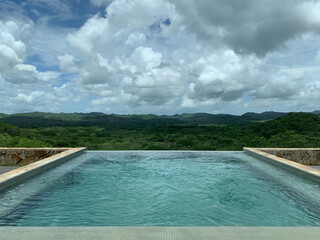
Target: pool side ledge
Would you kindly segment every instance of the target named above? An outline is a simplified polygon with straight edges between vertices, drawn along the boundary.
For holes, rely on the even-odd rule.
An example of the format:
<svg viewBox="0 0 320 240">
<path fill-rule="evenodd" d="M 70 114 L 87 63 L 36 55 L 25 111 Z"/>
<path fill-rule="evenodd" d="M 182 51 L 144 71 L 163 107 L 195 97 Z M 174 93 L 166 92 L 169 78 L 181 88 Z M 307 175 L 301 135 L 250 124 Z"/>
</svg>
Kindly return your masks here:
<svg viewBox="0 0 320 240">
<path fill-rule="evenodd" d="M 318 170 L 302 164 L 292 161 L 261 151 L 260 148 L 251 148 L 243 147 L 243 152 L 260 159 L 287 169 L 291 171 L 293 171 L 299 174 L 303 177 L 310 179 L 319 183 L 320 183 L 320 171 Z"/>
<path fill-rule="evenodd" d="M 79 155 L 83 153 L 87 148 L 83 147 L 81 148 L 70 148 L 65 151 L 39 161 L 30 164 L 11 171 L 0 175 L 0 191 L 4 190 L 10 186 L 15 184 L 27 178 L 37 174 L 50 168 L 54 166 L 64 162 Z"/>
<path fill-rule="evenodd" d="M 39 240 L 48 239 L 71 240 L 86 240 L 90 239 L 99 240 L 212 240 L 216 239 L 223 240 L 300 240 L 318 240 L 320 235 L 320 227 L 238 227 L 218 226 L 214 227 L 196 226 L 189 227 L 159 226 L 133 226 L 131 227 L 1 227 L 0 240 Z"/>
</svg>

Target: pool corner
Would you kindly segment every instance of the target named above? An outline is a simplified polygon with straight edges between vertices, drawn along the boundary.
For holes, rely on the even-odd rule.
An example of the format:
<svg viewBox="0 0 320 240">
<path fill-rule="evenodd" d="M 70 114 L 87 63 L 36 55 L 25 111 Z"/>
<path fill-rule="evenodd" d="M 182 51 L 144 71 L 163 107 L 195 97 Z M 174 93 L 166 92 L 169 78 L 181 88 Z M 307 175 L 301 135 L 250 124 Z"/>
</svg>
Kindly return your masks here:
<svg viewBox="0 0 320 240">
<path fill-rule="evenodd" d="M 0 191 L 1 191 L 27 178 L 37 174 L 48 169 L 66 161 L 83 153 L 88 148 L 84 147 L 78 148 L 67 148 L 63 151 L 52 156 L 48 157 L 44 159 L 27 165 L 19 168 L 0 175 Z"/>
<path fill-rule="evenodd" d="M 280 157 L 277 156 L 267 152 L 271 150 L 277 151 L 290 150 L 290 149 L 286 148 L 253 148 L 243 147 L 243 152 L 248 154 L 257 158 L 268 162 L 279 166 L 295 172 L 307 178 L 320 183 L 320 171 L 309 166 L 304 165 L 300 163 Z M 300 149 L 294 148 L 296 149 L 291 149 L 292 150 L 299 151 Z M 308 151 L 306 149 L 302 149 L 300 150 L 306 151 Z"/>
</svg>

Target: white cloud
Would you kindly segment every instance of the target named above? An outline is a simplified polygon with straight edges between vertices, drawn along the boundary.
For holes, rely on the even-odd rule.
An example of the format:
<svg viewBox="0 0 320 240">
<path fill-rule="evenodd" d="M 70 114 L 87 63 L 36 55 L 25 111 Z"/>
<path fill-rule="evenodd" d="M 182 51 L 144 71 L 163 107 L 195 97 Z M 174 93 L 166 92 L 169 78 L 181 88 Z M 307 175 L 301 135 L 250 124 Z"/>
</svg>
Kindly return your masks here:
<svg viewBox="0 0 320 240">
<path fill-rule="evenodd" d="M 133 33 L 131 33 L 126 41 L 126 44 L 129 45 L 136 46 L 140 46 L 145 44 L 147 40 L 144 34 L 140 32 L 141 33 L 135 32 Z"/>
<path fill-rule="evenodd" d="M 316 55 L 316 61 L 320 62 L 320 50 L 319 50 Z"/>
<path fill-rule="evenodd" d="M 68 101 L 73 95 L 66 89 L 66 85 L 59 88 L 54 88 L 50 91 L 43 90 L 27 91 L 26 90 L 22 91 L 18 91 L 17 95 L 11 98 L 8 106 L 14 109 L 18 109 L 23 112 L 32 111 L 57 111 L 59 108 L 61 103 Z M 10 112 L 13 110 L 9 110 Z"/>
<path fill-rule="evenodd" d="M 177 97 L 184 87 L 182 82 L 179 82 L 182 86 L 177 87 L 177 81 L 180 81 L 181 74 L 171 67 L 162 66 L 165 60 L 162 52 L 154 49 L 153 45 L 158 47 L 158 44 L 151 43 L 161 38 L 161 34 L 154 33 L 152 27 L 155 24 L 160 24 L 168 18 L 174 18 L 174 6 L 165 0 L 156 1 L 118 0 L 111 3 L 106 10 L 106 16 L 102 16 L 96 15 L 88 20 L 78 31 L 68 36 L 68 42 L 73 48 L 75 53 L 82 53 L 79 57 L 80 61 L 79 77 L 75 82 L 82 84 L 78 86 L 79 91 L 97 95 L 109 100 L 93 100 L 95 107 L 99 102 L 108 101 L 111 99 L 117 99 L 125 105 L 134 105 L 162 103 L 168 102 Z M 101 88 L 92 87 L 95 85 Z M 144 14 L 140 14 L 143 10 Z M 113 96 L 109 96 L 111 92 Z"/>
<path fill-rule="evenodd" d="M 32 36 L 28 40 L 28 46 L 29 44 L 28 53 L 31 56 L 37 56 L 39 59 L 39 63 L 48 67 L 59 66 L 59 62 L 58 56 L 62 56 L 66 53 L 66 49 L 68 49 L 66 38 L 70 31 L 69 27 L 66 29 L 61 27 L 51 26 L 49 25 L 50 19 L 43 17 L 37 23 L 32 32 Z"/>
<path fill-rule="evenodd" d="M 0 21 L 0 93 L 1 91 L 0 100 L 3 103 L 1 111 L 10 113 L 15 112 L 36 111 L 34 110 L 45 111 L 56 110 L 60 107 L 60 103 L 69 100 L 73 94 L 68 90 L 71 86 L 65 85 L 52 87 L 57 85 L 61 82 L 60 73 L 53 71 L 39 71 L 35 65 L 29 64 L 27 63 L 29 55 L 30 40 L 35 27 L 32 21 L 23 22 L 15 21 Z"/>
<path fill-rule="evenodd" d="M 162 54 L 158 52 L 155 52 L 150 48 L 137 47 L 131 56 L 130 59 L 132 63 L 136 68 L 138 72 L 143 72 L 152 70 L 152 69 L 157 67 L 161 64 L 162 60 Z"/>
<path fill-rule="evenodd" d="M 18 109 L 18 104 L 40 109 L 38 98 L 44 98 L 43 103 L 58 109 L 62 102 L 76 102 L 85 109 L 119 112 L 143 112 L 172 113 L 185 110 L 213 112 L 217 110 L 243 112 L 247 110 L 271 107 L 278 109 L 297 109 L 303 106 L 315 107 L 320 97 L 314 89 L 319 90 L 318 82 L 320 54 L 319 33 L 320 20 L 318 12 L 320 5 L 318 1 L 300 0 L 268 1 L 268 7 L 265 1 L 257 1 L 245 0 L 240 2 L 220 0 L 187 1 L 175 0 L 91 0 L 90 2 L 99 12 L 104 5 L 106 11 L 89 17 L 79 29 L 51 25 L 53 17 L 40 14 L 37 22 L 16 20 L 0 22 L 0 78 L 5 87 L 20 87 L 7 96 L 11 101 L 12 109 Z M 64 0 L 56 0 L 49 3 L 43 0 L 36 0 L 30 5 L 42 8 L 49 6 L 60 16 L 64 11 L 68 20 L 72 14 L 72 5 Z M 63 85 L 59 75 L 63 77 Z"/>
<path fill-rule="evenodd" d="M 269 9 L 263 9 L 264 4 L 246 1 L 240 12 L 236 12 L 238 4 L 219 0 L 198 2 L 194 1 L 187 2 L 158 0 L 160 1 L 115 0 L 106 9 L 106 16 L 96 15 L 88 20 L 79 30 L 68 36 L 68 41 L 79 58 L 79 78 L 75 80 L 79 91 L 88 94 L 93 94 L 102 98 L 94 99 L 92 103 L 97 109 L 99 104 L 110 102 L 117 103 L 124 108 L 129 106 L 138 109 L 150 105 L 163 106 L 169 104 L 177 104 L 182 107 L 189 108 L 216 106 L 223 103 L 228 103 L 233 106 L 247 102 L 243 99 L 253 99 L 250 101 L 261 101 L 257 99 L 275 99 L 283 101 L 297 97 L 303 88 L 298 74 L 287 74 L 282 72 L 282 68 L 270 65 L 263 56 L 267 53 L 285 45 L 287 40 L 295 37 L 300 34 L 315 31 L 314 27 L 309 28 L 289 25 L 285 19 L 274 18 L 279 14 L 276 9 L 285 4 L 273 2 L 274 6 Z M 308 8 L 313 8 L 313 4 L 304 6 L 297 4 L 289 8 L 293 11 L 289 17 L 295 18 L 302 23 L 311 23 L 302 13 Z M 273 38 L 270 44 L 266 42 L 268 38 L 260 40 L 260 35 L 271 34 Z M 260 25 L 264 20 L 271 18 L 269 25 Z M 252 32 L 253 39 L 247 39 L 247 32 Z M 254 11 L 252 16 L 246 15 L 247 11 Z M 268 32 L 270 26 L 277 26 L 274 30 Z M 273 36 L 283 27 L 277 38 Z M 313 18 L 313 23 L 317 24 L 317 19 Z M 130 96 L 124 99 L 123 95 Z M 214 11 L 215 15 L 210 14 Z"/>
<path fill-rule="evenodd" d="M 98 48 L 102 47 L 104 44 L 108 43 L 108 41 L 111 37 L 112 32 L 106 19 L 104 18 L 100 18 L 97 14 L 95 16 L 89 19 L 76 33 L 69 35 L 67 39 L 71 46 L 75 47 L 79 51 L 83 54 L 90 54 Z"/>
<path fill-rule="evenodd" d="M 143 88 L 162 87 L 171 87 L 176 85 L 177 89 L 180 84 L 184 84 L 180 81 L 181 74 L 178 72 L 176 72 L 169 68 L 162 68 L 158 69 L 155 69 L 150 72 L 144 73 L 138 76 L 134 81 L 134 85 L 139 88 Z"/>
<path fill-rule="evenodd" d="M 69 54 L 64 54 L 66 55 L 58 56 L 58 60 L 60 61 L 60 69 L 65 72 L 70 73 L 76 72 L 78 71 L 78 67 L 76 65 L 74 60 L 74 56 Z"/>
<path fill-rule="evenodd" d="M 262 57 L 272 51 L 275 51 L 285 46 L 286 41 L 300 36 L 309 32 L 315 32 L 319 33 L 320 22 L 319 13 L 320 3 L 317 1 L 274 0 L 266 1 L 257 1 L 247 0 L 241 1 L 209 0 L 204 1 L 192 0 L 187 2 L 182 0 L 172 0 L 182 17 L 182 21 L 190 32 L 196 35 L 199 41 L 214 48 L 228 46 L 232 48 L 235 52 L 242 54 L 255 54 Z"/>
<path fill-rule="evenodd" d="M 23 23 L 10 21 L 4 22 L 0 21 L 0 75 L 7 81 L 14 83 L 34 83 L 40 81 L 56 81 L 59 77 L 57 73 L 51 72 L 38 72 L 36 66 L 28 64 L 24 64 L 27 58 L 28 54 L 26 44 L 22 41 L 27 41 L 25 36 L 31 36 L 30 31 L 34 30 L 33 29 L 33 24 L 31 21 L 28 23 Z"/>
<path fill-rule="evenodd" d="M 4 23 L 0 21 L 0 66 L 1 72 L 7 71 L 12 68 L 17 64 L 21 64 L 24 60 L 26 57 L 26 47 L 24 43 L 19 39 L 20 35 L 18 30 L 17 30 L 19 26 L 15 22 L 9 21 Z M 18 39 L 15 38 L 17 37 Z"/>
<path fill-rule="evenodd" d="M 194 101 L 194 100 L 184 97 L 182 100 L 181 107 L 184 108 L 194 108 L 198 106 Z"/>
</svg>

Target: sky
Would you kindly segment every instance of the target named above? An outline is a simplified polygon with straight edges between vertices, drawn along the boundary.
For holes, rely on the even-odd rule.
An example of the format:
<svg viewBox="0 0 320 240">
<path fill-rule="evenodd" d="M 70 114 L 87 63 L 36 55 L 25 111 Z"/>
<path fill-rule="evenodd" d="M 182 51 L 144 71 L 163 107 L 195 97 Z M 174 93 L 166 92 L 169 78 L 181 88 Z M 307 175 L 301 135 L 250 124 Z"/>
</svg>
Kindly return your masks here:
<svg viewBox="0 0 320 240">
<path fill-rule="evenodd" d="M 48 112 L 98 112 L 122 114 L 159 114 L 194 113 L 199 112 L 241 114 L 248 112 L 281 111 L 311 111 L 320 109 L 320 1 L 312 0 L 130 0 L 0 0 L 0 113 L 15 113 L 39 111 Z"/>
</svg>

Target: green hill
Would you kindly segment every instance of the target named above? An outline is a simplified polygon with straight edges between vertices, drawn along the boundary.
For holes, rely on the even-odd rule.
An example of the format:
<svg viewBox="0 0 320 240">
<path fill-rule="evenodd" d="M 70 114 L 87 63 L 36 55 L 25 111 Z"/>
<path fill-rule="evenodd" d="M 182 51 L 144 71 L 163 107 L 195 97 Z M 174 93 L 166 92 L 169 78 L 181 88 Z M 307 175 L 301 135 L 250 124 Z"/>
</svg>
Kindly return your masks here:
<svg viewBox="0 0 320 240">
<path fill-rule="evenodd" d="M 276 112 L 268 111 L 270 112 L 257 113 L 249 112 L 242 115 L 242 117 L 249 121 L 260 121 L 273 119 L 286 115 L 287 113 L 280 112 Z"/>
<path fill-rule="evenodd" d="M 17 114 L 6 116 L 0 119 L 9 123 L 0 122 L 0 147 L 72 147 L 85 146 L 89 149 L 100 150 L 242 150 L 243 146 L 252 147 L 320 147 L 320 119 L 318 115 L 310 113 L 280 113 L 268 112 L 260 114 L 248 113 L 241 116 L 219 114 L 215 115 L 202 113 L 194 114 L 185 114 L 169 116 L 145 115 L 121 115 L 97 113 L 91 113 L 85 114 L 81 113 L 65 114 L 39 113 Z M 280 116 L 274 119 L 269 118 Z"/>
<path fill-rule="evenodd" d="M 258 133 L 264 136 L 269 136 L 280 133 L 284 133 L 290 131 L 301 134 L 320 134 L 320 119 L 317 115 L 309 113 L 304 113 L 290 113 L 286 115 L 259 125 L 256 125 L 252 127 L 256 133 Z"/>
<path fill-rule="evenodd" d="M 9 116 L 7 114 L 1 113 L 0 114 L 0 118 L 3 118 Z"/>
<path fill-rule="evenodd" d="M 106 114 L 97 112 L 89 113 L 51 113 L 34 112 L 30 113 L 26 113 L 7 115 L 4 114 L 0 116 L 1 121 L 23 128 L 28 128 L 51 127 L 57 126 L 64 127 L 76 127 L 81 126 L 85 127 L 94 126 L 109 126 L 122 128 L 126 128 L 126 124 L 138 128 L 141 126 L 145 126 L 167 124 L 191 124 L 196 125 L 201 124 L 234 126 L 233 125 L 241 126 L 253 124 L 259 121 L 264 121 L 277 118 L 286 114 L 286 113 L 273 112 L 255 113 L 247 113 L 240 116 L 227 114 L 210 114 L 206 113 L 184 114 L 177 114 L 170 116 L 164 115 L 160 116 L 151 114 L 141 115 L 126 115 Z"/>
<path fill-rule="evenodd" d="M 266 144 L 261 144 L 262 147 L 320 147 L 320 119 L 317 115 L 310 113 L 289 113 L 289 114 L 273 120 L 263 123 L 254 125 L 250 127 L 251 132 L 252 130 L 252 135 L 261 137 L 266 140 Z"/>
<path fill-rule="evenodd" d="M 27 129 L 21 129 L 19 128 L 6 123 L 0 122 L 0 147 L 50 147 L 51 145 L 40 140 L 38 138 L 37 134 Z"/>
</svg>

